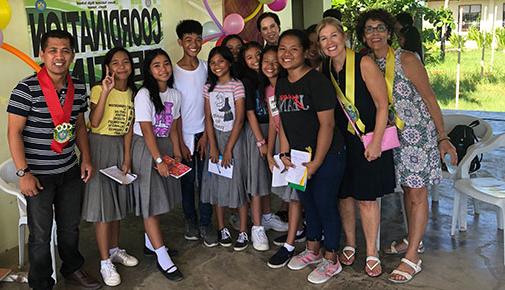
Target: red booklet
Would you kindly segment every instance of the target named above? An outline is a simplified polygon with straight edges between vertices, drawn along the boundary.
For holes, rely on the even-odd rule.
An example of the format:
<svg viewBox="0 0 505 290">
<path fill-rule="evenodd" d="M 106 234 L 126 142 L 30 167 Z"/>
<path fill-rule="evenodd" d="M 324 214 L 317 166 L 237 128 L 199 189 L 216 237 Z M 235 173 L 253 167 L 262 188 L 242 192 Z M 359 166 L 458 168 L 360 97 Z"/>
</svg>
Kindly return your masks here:
<svg viewBox="0 0 505 290">
<path fill-rule="evenodd" d="M 183 176 L 187 173 L 192 170 L 192 168 L 184 164 L 177 161 L 173 158 L 169 156 L 165 156 L 161 159 L 167 164 L 169 168 L 169 172 L 171 176 L 178 179 L 179 178 Z"/>
</svg>

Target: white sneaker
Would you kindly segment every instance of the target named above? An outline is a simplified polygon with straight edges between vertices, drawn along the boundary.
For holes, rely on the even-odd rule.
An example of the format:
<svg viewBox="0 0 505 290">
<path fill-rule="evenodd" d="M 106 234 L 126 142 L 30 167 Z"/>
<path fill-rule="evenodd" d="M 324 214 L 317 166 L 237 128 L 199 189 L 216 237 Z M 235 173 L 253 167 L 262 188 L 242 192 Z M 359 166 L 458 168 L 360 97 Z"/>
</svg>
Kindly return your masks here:
<svg viewBox="0 0 505 290">
<path fill-rule="evenodd" d="M 283 222 L 280 218 L 280 217 L 274 214 L 272 214 L 271 218 L 267 220 L 263 217 L 262 216 L 262 221 L 261 223 L 265 230 L 266 231 L 270 229 L 273 229 L 274 231 L 281 232 L 287 232 L 288 230 L 288 223 Z"/>
<path fill-rule="evenodd" d="M 118 249 L 115 253 L 110 256 L 110 258 L 111 262 L 115 263 L 119 263 L 125 266 L 132 267 L 137 265 L 138 261 L 135 257 L 130 255 L 126 253 L 126 250 L 122 249 Z"/>
<path fill-rule="evenodd" d="M 269 243 L 268 238 L 265 232 L 265 230 L 263 226 L 253 226 L 251 230 L 251 239 L 253 244 L 253 248 L 258 251 L 265 251 L 269 250 Z"/>
<path fill-rule="evenodd" d="M 116 270 L 116 269 L 114 265 L 110 260 L 106 262 L 101 264 L 101 267 L 100 272 L 102 276 L 104 282 L 107 286 L 111 286 L 111 287 L 119 285 L 121 283 L 121 279 L 120 276 Z"/>
</svg>

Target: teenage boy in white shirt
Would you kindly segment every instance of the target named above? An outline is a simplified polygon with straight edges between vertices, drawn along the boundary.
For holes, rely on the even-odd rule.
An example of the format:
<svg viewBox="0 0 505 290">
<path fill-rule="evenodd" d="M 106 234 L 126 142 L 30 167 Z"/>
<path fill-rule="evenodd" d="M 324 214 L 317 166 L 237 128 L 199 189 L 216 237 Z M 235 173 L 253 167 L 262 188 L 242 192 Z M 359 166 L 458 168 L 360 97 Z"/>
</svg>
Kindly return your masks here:
<svg viewBox="0 0 505 290">
<path fill-rule="evenodd" d="M 196 20 L 183 20 L 177 25 L 176 30 L 179 45 L 183 51 L 183 56 L 174 67 L 174 86 L 182 93 L 181 116 L 181 121 L 178 127 L 180 144 L 183 157 L 183 162 L 193 169 L 181 179 L 183 211 L 185 218 L 185 240 L 198 240 L 202 238 L 205 246 L 210 247 L 217 246 L 217 233 L 212 225 L 212 205 L 199 201 L 199 222 L 195 206 L 195 185 L 199 194 L 200 193 L 205 150 L 207 145 L 207 139 L 204 129 L 204 103 L 203 90 L 207 77 L 207 65 L 205 61 L 198 59 L 198 55 L 202 47 L 202 25 Z"/>
</svg>

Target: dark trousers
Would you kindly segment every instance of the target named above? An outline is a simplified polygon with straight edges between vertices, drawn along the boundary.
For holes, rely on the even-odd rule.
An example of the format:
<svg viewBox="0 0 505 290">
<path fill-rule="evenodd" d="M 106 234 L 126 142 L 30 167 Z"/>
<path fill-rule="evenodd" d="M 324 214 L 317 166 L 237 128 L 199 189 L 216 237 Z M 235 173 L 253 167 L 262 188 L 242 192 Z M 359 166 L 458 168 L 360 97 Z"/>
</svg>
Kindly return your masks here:
<svg viewBox="0 0 505 290">
<path fill-rule="evenodd" d="M 345 149 L 336 154 L 328 154 L 323 163 L 312 177 L 308 181 L 305 192 L 298 191 L 298 195 L 304 209 L 306 223 L 307 237 L 308 241 L 320 241 L 324 231 L 324 245 L 327 251 L 336 251 L 340 240 L 341 222 L 337 204 L 338 199 L 337 195 L 343 175 L 345 166 Z"/>
<path fill-rule="evenodd" d="M 204 163 L 204 160 L 200 160 L 199 152 L 195 150 L 190 162 L 183 161 L 183 163 L 191 167 L 193 169 L 181 178 L 182 204 L 185 219 L 195 223 L 197 222 L 197 217 L 195 203 L 195 192 L 197 191 L 198 195 L 199 205 L 199 213 L 200 217 L 199 224 L 201 226 L 207 226 L 211 224 L 212 212 L 212 207 L 210 203 L 205 203 L 201 202 L 200 198 L 202 175 Z M 194 139 L 195 148 L 203 134 L 201 133 L 195 135 Z M 195 188 L 195 183 L 196 185 L 197 190 Z"/>
<path fill-rule="evenodd" d="M 27 197 L 27 212 L 29 231 L 29 261 L 30 265 L 28 278 L 30 287 L 37 289 L 51 289 L 55 281 L 51 278 L 52 268 L 50 249 L 51 232 L 53 220 L 53 212 L 57 227 L 57 238 L 58 252 L 62 262 L 60 272 L 66 276 L 80 269 L 84 263 L 84 259 L 78 249 L 82 196 L 84 185 L 80 177 L 80 170 L 76 165 L 65 173 L 51 175 L 38 175 L 37 177 L 44 188 L 35 197 Z"/>
</svg>

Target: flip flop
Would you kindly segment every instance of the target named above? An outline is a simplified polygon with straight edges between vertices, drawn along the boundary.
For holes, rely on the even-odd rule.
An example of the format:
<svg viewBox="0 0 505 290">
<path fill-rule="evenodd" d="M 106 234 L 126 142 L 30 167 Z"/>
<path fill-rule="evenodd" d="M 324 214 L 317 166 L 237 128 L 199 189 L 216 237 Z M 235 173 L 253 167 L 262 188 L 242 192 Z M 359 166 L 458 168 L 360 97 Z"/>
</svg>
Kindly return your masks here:
<svg viewBox="0 0 505 290">
<path fill-rule="evenodd" d="M 412 268 L 415 271 L 411 274 L 407 272 L 396 269 L 392 271 L 388 279 L 390 281 L 397 284 L 402 284 L 410 282 L 414 277 L 416 275 L 420 272 L 421 272 L 422 268 L 421 267 L 422 262 L 421 258 L 417 263 L 415 263 L 411 261 L 406 258 L 401 258 L 401 262 L 407 265 Z M 405 278 L 405 280 L 397 280 L 392 278 L 393 275 L 397 275 L 401 276 Z"/>
<path fill-rule="evenodd" d="M 405 238 L 402 239 L 402 242 L 399 243 L 395 241 L 392 242 L 389 249 L 385 249 L 385 254 L 391 255 L 395 255 L 402 254 L 406 253 L 407 248 L 409 244 L 408 240 Z M 422 241 L 421 241 L 418 248 L 417 252 L 420 254 L 424 253 L 425 251 L 424 245 Z M 399 250 L 397 250 L 396 246 L 403 242 L 406 246 L 405 249 Z"/>
<path fill-rule="evenodd" d="M 376 267 L 381 265 L 381 262 L 379 258 L 375 256 L 367 256 L 366 261 L 366 266 L 365 271 L 368 276 L 374 278 L 379 276 L 382 274 L 382 270 L 377 274 L 373 274 L 373 271 Z M 367 263 L 370 261 L 374 261 L 376 263 L 371 266 Z"/>
<path fill-rule="evenodd" d="M 349 246 L 345 246 L 342 251 L 342 255 L 344 256 L 346 260 L 345 261 L 341 260 L 340 263 L 347 266 L 351 266 L 354 262 L 355 259 L 354 258 L 356 251 L 355 247 Z M 352 253 L 348 255 L 346 252 L 347 251 L 351 252 Z M 352 262 L 351 260 L 352 258 Z"/>
</svg>

